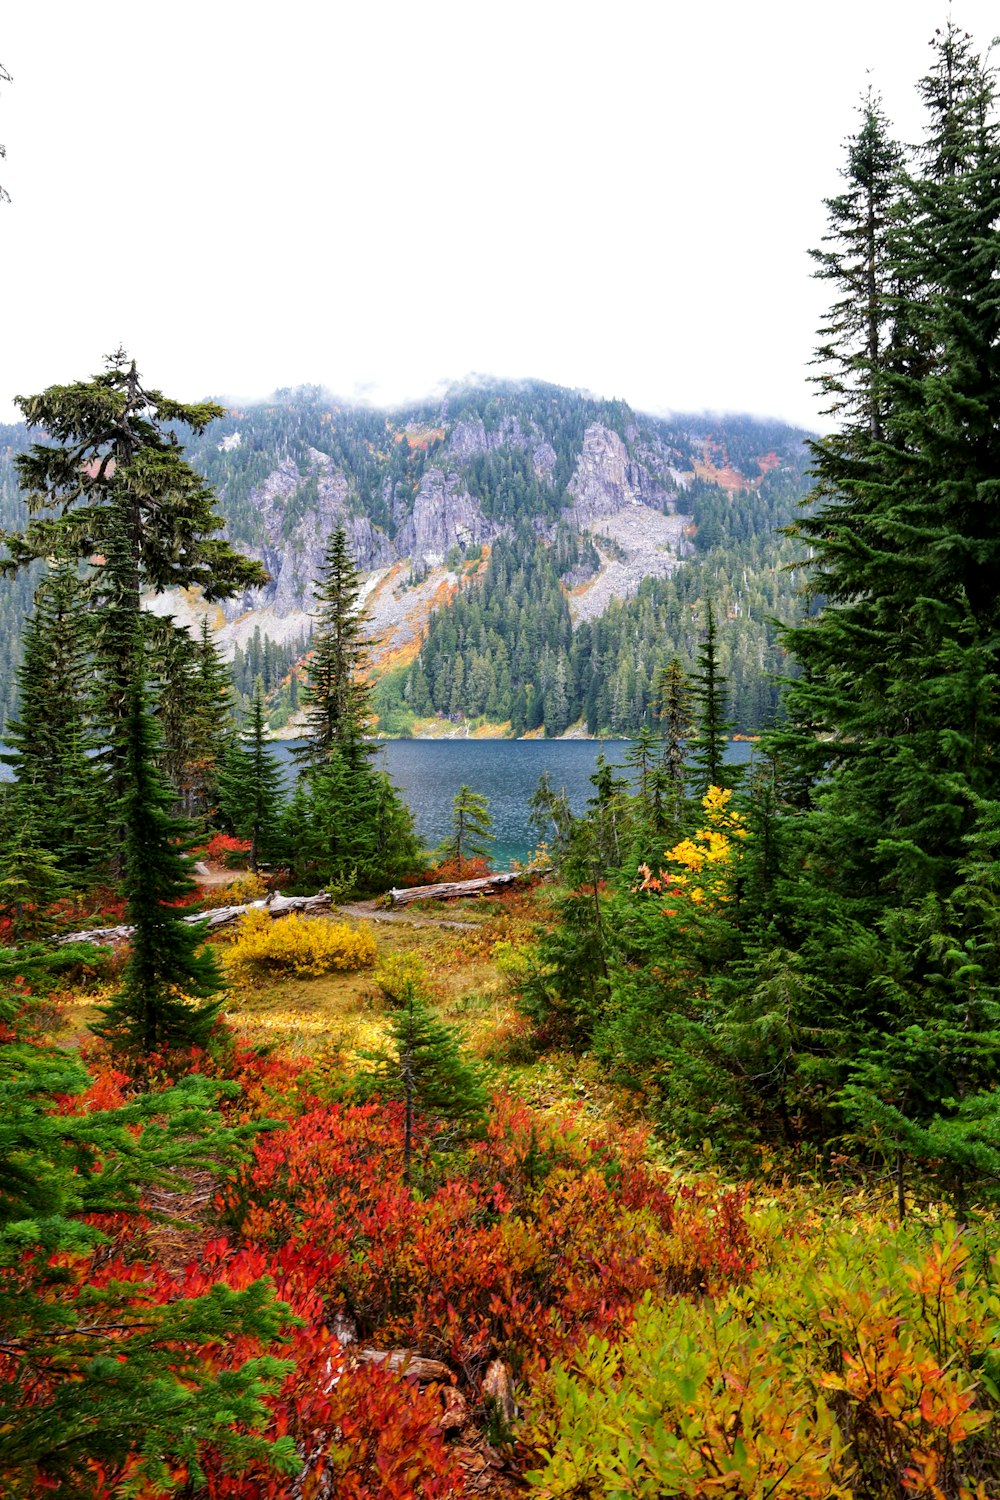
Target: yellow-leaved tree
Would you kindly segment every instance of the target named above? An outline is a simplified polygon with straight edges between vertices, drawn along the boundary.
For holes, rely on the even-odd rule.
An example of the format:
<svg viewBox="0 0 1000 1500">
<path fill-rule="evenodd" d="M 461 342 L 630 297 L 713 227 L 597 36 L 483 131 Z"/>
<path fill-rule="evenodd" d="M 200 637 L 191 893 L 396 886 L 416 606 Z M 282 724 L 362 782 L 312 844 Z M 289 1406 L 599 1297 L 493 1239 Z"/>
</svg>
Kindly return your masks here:
<svg viewBox="0 0 1000 1500">
<path fill-rule="evenodd" d="M 647 863 L 640 866 L 641 882 L 636 889 L 686 897 L 697 904 L 705 902 L 718 906 L 730 900 L 748 832 L 743 814 L 731 806 L 732 790 L 711 785 L 702 800 L 705 825 L 664 853 L 664 865 L 656 874 Z M 665 915 L 676 914 L 665 907 Z"/>
</svg>

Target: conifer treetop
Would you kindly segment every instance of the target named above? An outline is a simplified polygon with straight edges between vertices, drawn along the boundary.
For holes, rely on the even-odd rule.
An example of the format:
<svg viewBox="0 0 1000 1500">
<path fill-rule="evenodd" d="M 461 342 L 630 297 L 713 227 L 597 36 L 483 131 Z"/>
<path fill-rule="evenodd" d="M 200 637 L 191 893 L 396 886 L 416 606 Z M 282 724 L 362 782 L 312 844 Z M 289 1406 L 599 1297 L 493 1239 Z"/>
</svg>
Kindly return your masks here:
<svg viewBox="0 0 1000 1500">
<path fill-rule="evenodd" d="M 43 428 L 50 441 L 36 443 L 15 461 L 31 517 L 24 531 L 3 535 L 7 555 L 0 562 L 0 569 L 10 574 L 35 559 L 56 555 L 90 561 L 104 554 L 114 511 L 127 517 L 141 585 L 158 593 L 170 587 L 198 586 L 208 600 L 224 598 L 267 581 L 263 565 L 243 557 L 217 536 L 224 523 L 215 510 L 215 493 L 186 462 L 176 428 L 183 425 L 200 434 L 224 410 L 213 402 L 183 403 L 143 386 L 134 361 L 121 348 L 108 357 L 105 370 L 88 381 L 51 386 L 39 394 L 15 398 L 29 426 Z"/>
</svg>

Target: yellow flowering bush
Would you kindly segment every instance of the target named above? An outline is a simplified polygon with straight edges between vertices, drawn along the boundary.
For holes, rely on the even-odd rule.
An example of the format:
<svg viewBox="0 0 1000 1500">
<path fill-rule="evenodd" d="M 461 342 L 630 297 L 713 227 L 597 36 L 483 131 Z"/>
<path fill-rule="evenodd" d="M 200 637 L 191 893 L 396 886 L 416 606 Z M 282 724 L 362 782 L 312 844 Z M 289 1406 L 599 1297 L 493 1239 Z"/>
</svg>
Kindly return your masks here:
<svg viewBox="0 0 1000 1500">
<path fill-rule="evenodd" d="M 273 920 L 266 910 L 249 911 L 241 918 L 227 957 L 227 965 L 238 970 L 271 970 L 305 976 L 316 976 L 333 971 L 353 971 L 373 965 L 376 958 L 376 941 L 371 927 L 365 924 L 353 927 L 346 923 L 306 917 L 296 914 Z"/>
<path fill-rule="evenodd" d="M 696 904 L 706 900 L 716 904 L 728 900 L 730 880 L 739 854 L 740 842 L 748 836 L 745 821 L 741 814 L 730 806 L 733 791 L 710 785 L 702 801 L 705 823 L 693 836 L 682 840 L 663 855 L 666 862 L 675 868 L 661 870 L 655 876 L 648 864 L 639 866 L 643 879 L 638 889 L 684 894 Z"/>
</svg>

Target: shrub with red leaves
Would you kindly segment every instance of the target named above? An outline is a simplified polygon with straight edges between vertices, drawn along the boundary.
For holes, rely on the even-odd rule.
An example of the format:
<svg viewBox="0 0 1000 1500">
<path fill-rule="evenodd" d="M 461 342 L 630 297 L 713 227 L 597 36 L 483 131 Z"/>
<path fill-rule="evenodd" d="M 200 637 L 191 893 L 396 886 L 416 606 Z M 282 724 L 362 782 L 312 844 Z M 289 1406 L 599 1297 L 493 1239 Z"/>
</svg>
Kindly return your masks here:
<svg viewBox="0 0 1000 1500">
<path fill-rule="evenodd" d="M 491 1359 L 500 1354 L 517 1368 L 567 1350 L 592 1333 L 605 1334 L 626 1324 L 636 1303 L 646 1291 L 699 1289 L 741 1278 L 751 1266 L 751 1245 L 739 1194 L 677 1189 L 645 1164 L 643 1137 L 607 1127 L 598 1140 L 572 1115 L 553 1120 L 501 1096 L 496 1101 L 487 1139 L 470 1148 L 465 1176 L 434 1180 L 434 1132 L 425 1128 L 422 1145 L 428 1166 L 418 1194 L 403 1185 L 401 1107 L 318 1105 L 302 1114 L 291 1129 L 265 1137 L 224 1198 L 227 1211 L 243 1241 L 278 1250 L 294 1249 L 307 1260 L 326 1301 L 356 1318 L 364 1335 L 440 1358 L 473 1387 Z"/>
<path fill-rule="evenodd" d="M 305 1062 L 231 1046 L 216 1057 L 203 1052 L 150 1060 L 147 1080 L 161 1086 L 192 1070 L 235 1080 L 239 1091 L 222 1104 L 230 1119 L 269 1118 L 279 1126 L 264 1132 L 216 1200 L 233 1231 L 230 1239 L 209 1228 L 182 1269 L 156 1259 L 157 1226 L 150 1214 L 106 1226 L 110 1245 L 61 1264 L 61 1298 L 72 1300 L 85 1286 L 92 1301 L 110 1288 L 107 1318 L 127 1326 L 142 1309 L 203 1297 L 220 1282 L 237 1294 L 268 1280 L 296 1320 L 283 1335 L 265 1339 L 235 1330 L 206 1350 L 165 1347 L 166 1366 L 179 1372 L 207 1357 L 214 1371 L 236 1371 L 258 1357 L 290 1359 L 295 1365 L 263 1398 L 270 1417 L 266 1436 L 291 1438 L 302 1467 L 294 1476 L 271 1467 L 263 1453 L 239 1474 L 226 1464 L 224 1442 L 199 1454 L 206 1500 L 292 1500 L 296 1496 L 336 1495 L 341 1500 L 441 1500 L 468 1494 L 457 1456 L 441 1426 L 443 1395 L 434 1385 L 422 1388 L 403 1372 L 359 1362 L 330 1332 L 338 1316 L 355 1321 L 361 1339 L 383 1349 L 404 1348 L 441 1360 L 481 1418 L 481 1382 L 489 1362 L 499 1356 L 528 1384 L 555 1359 L 567 1357 L 592 1334 L 615 1339 L 629 1329 L 644 1294 L 711 1290 L 747 1276 L 754 1260 L 740 1193 L 680 1187 L 648 1165 L 643 1134 L 587 1121 L 579 1114 L 540 1112 L 502 1094 L 494 1100 L 485 1137 L 457 1156 L 434 1125 L 419 1123 L 413 1187 L 403 1183 L 402 1106 L 394 1103 L 347 1105 L 322 1098 L 323 1078 Z M 66 1115 L 116 1107 L 129 1099 L 133 1081 L 104 1063 L 86 1093 L 54 1102 Z M 95 1460 L 93 1494 L 109 1500 L 130 1477 L 119 1469 L 105 1481 Z M 193 1482 L 182 1466 L 172 1478 L 176 1488 Z M 160 1500 L 171 1491 L 142 1489 L 146 1500 Z"/>
<path fill-rule="evenodd" d="M 401 884 L 406 887 L 413 887 L 443 883 L 449 883 L 487 877 L 491 872 L 489 861 L 481 857 L 467 858 L 462 859 L 460 868 L 458 860 L 453 858 L 406 877 Z"/>
</svg>

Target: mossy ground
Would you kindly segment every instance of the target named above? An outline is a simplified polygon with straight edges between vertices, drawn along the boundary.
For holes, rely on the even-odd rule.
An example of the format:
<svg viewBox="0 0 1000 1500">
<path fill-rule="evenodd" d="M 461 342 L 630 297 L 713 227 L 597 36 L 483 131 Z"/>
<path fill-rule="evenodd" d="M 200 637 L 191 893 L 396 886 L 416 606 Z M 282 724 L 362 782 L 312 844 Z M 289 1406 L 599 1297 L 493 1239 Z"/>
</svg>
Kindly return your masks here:
<svg viewBox="0 0 1000 1500">
<path fill-rule="evenodd" d="M 421 962 L 428 998 L 440 1018 L 457 1029 L 468 1052 L 487 1065 L 496 1080 L 537 1107 L 557 1107 L 576 1101 L 593 1114 L 638 1121 L 638 1101 L 610 1085 L 595 1062 L 550 1052 L 538 1057 L 532 1043 L 530 1025 L 519 1012 L 510 962 L 551 923 L 556 887 L 543 883 L 529 890 L 445 903 L 431 900 L 417 902 L 384 920 L 378 902 L 365 903 L 309 920 L 370 921 L 377 945 L 376 966 L 352 973 L 331 973 L 315 977 L 234 972 L 226 963 L 232 927 L 212 939 L 229 984 L 222 1013 L 231 1030 L 249 1045 L 333 1061 L 347 1073 L 368 1066 L 366 1054 L 383 1051 L 392 1007 L 381 991 L 375 976 L 378 965 L 393 955 L 410 955 Z M 99 1018 L 98 1007 L 115 992 L 115 977 L 99 985 L 77 986 L 71 993 L 54 997 L 51 1034 L 63 1046 L 76 1046 Z M 114 964 L 116 972 L 123 965 L 127 950 L 120 950 Z"/>
<path fill-rule="evenodd" d="M 392 955 L 405 954 L 417 958 L 424 970 L 428 997 L 442 1018 L 458 1028 L 471 1052 L 487 1060 L 497 1060 L 508 1040 L 515 1044 L 521 1023 L 509 982 L 497 960 L 496 947 L 529 941 L 546 915 L 546 901 L 521 898 L 506 906 L 502 900 L 484 902 L 422 903 L 389 921 L 371 921 L 378 949 L 377 965 Z M 379 1049 L 387 1029 L 390 1008 L 370 968 L 354 973 L 301 978 L 291 976 L 231 974 L 225 1017 L 234 1030 L 252 1043 L 279 1044 L 284 1050 L 301 1053 L 335 1050 L 349 1063 L 364 1066 L 364 1052 Z M 225 964 L 225 940 L 219 942 L 220 956 Z"/>
</svg>

